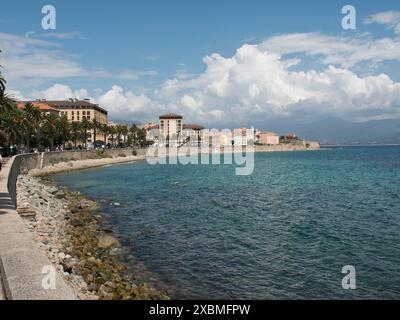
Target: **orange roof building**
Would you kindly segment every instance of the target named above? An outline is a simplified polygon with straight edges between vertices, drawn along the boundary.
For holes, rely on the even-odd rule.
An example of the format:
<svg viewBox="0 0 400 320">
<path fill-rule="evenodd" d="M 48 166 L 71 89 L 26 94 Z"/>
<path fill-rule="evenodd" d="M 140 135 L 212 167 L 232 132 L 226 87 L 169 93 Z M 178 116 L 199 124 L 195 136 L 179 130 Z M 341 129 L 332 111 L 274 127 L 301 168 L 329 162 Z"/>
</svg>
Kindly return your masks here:
<svg viewBox="0 0 400 320">
<path fill-rule="evenodd" d="M 48 114 L 52 113 L 58 116 L 60 111 L 57 109 L 46 104 L 42 102 L 28 102 L 31 104 L 35 107 L 37 108 L 44 113 Z M 20 109 L 25 109 L 25 106 L 26 102 L 20 102 L 17 104 L 17 108 Z"/>
</svg>

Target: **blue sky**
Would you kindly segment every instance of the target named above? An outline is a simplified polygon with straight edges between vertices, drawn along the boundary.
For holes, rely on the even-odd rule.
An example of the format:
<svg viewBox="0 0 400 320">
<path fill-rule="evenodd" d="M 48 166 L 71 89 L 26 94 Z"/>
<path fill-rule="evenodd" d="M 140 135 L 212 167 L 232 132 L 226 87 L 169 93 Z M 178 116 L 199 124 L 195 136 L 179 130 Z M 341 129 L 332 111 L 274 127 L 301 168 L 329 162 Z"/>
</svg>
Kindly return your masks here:
<svg viewBox="0 0 400 320">
<path fill-rule="evenodd" d="M 371 23 L 365 23 L 365 19 L 377 13 L 400 12 L 399 1 L 254 1 L 231 0 L 207 1 L 159 0 L 106 2 L 102 1 L 16 1 L 3 3 L 0 15 L 0 47 L 3 51 L 0 60 L 9 83 L 9 91 L 22 98 L 53 97 L 58 90 L 45 91 L 59 84 L 60 98 L 66 94 L 67 86 L 76 97 L 87 96 L 111 109 L 110 116 L 116 119 L 151 120 L 160 111 L 177 111 L 200 121 L 220 125 L 226 115 L 235 114 L 247 124 L 258 121 L 260 115 L 290 116 L 295 117 L 303 110 L 321 116 L 338 116 L 346 119 L 359 120 L 371 118 L 398 117 L 397 99 L 372 103 L 367 113 L 363 107 L 375 93 L 366 91 L 347 98 L 353 104 L 359 98 L 359 105 L 345 107 L 333 105 L 331 109 L 340 111 L 322 113 L 316 108 L 326 102 L 309 91 L 316 85 L 312 83 L 306 88 L 299 87 L 299 96 L 282 95 L 270 89 L 277 83 L 270 83 L 275 76 L 263 78 L 266 70 L 275 70 L 279 75 L 281 67 L 289 73 L 314 72 L 320 73 L 317 83 L 322 79 L 330 66 L 350 71 L 362 79 L 385 73 L 393 83 L 388 83 L 383 79 L 374 79 L 372 86 L 380 87 L 379 81 L 386 84 L 389 96 L 397 94 L 400 67 L 398 54 L 399 35 L 395 30 L 398 21 L 395 14 L 390 22 L 379 16 Z M 253 66 L 253 60 L 242 65 L 237 60 L 237 50 L 246 45 L 259 46 L 271 38 L 275 39 L 273 52 L 280 55 L 279 64 L 294 58 L 299 60 L 291 67 L 279 66 L 276 70 L 275 59 L 262 61 Z M 337 58 L 332 47 L 328 53 L 320 49 L 310 52 L 302 47 L 287 50 L 276 44 L 294 34 L 305 35 L 312 45 L 323 47 L 326 42 L 350 43 L 353 47 Z M 57 11 L 57 30 L 47 31 L 41 29 L 41 7 L 47 4 L 53 4 Z M 346 4 L 351 4 L 357 9 L 357 30 L 343 30 L 341 26 L 341 8 Z M 202 60 L 214 53 L 226 59 L 234 58 L 236 65 L 227 68 L 224 61 L 214 60 L 211 67 Z M 364 47 L 378 50 L 376 56 L 361 58 Z M 251 68 L 253 78 L 243 85 L 239 78 L 246 78 L 246 68 Z M 392 50 L 392 55 L 378 60 L 379 50 Z M 233 80 L 222 89 L 218 86 L 225 77 Z M 394 109 L 377 111 L 378 105 L 387 104 Z M 218 79 L 212 77 L 219 69 L 218 64 L 224 68 Z M 252 108 L 253 118 L 247 118 L 248 108 Z M 174 85 L 173 95 L 164 91 Z M 350 54 L 355 60 L 350 64 L 346 62 Z M 296 91 L 296 80 L 288 91 Z M 382 44 L 381 39 L 389 39 L 390 43 Z M 272 52 L 267 45 L 262 52 Z M 206 82 L 212 85 L 215 80 L 215 86 L 207 87 Z M 278 113 L 284 105 L 285 112 Z M 243 91 L 243 95 L 231 94 Z M 330 90 L 336 89 L 332 83 Z M 46 65 L 47 56 L 51 58 Z M 230 123 L 237 121 L 229 118 Z M 212 115 L 211 120 L 205 114 Z M 250 55 L 256 52 L 245 52 Z"/>
</svg>

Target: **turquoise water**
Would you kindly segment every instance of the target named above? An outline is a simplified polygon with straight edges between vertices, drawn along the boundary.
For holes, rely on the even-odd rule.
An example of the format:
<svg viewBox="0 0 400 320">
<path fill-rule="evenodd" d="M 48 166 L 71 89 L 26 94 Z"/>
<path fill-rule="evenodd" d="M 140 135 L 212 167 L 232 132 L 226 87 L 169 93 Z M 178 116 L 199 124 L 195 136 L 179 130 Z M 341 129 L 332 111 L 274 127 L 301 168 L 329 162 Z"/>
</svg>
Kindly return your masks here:
<svg viewBox="0 0 400 320">
<path fill-rule="evenodd" d="M 400 147 L 358 147 L 305 152 L 256 154 L 254 174 L 247 176 L 236 176 L 232 165 L 165 165 L 151 166 L 145 162 L 93 169 L 54 176 L 56 182 L 81 192 L 91 198 L 102 202 L 105 225 L 111 226 L 124 247 L 124 257 L 132 270 L 154 284 L 166 289 L 175 298 L 235 298 L 239 299 L 364 298 L 400 298 Z M 356 269 L 356 290 L 344 290 L 341 285 L 342 277 L 341 270 L 344 265 L 353 265 Z"/>
</svg>

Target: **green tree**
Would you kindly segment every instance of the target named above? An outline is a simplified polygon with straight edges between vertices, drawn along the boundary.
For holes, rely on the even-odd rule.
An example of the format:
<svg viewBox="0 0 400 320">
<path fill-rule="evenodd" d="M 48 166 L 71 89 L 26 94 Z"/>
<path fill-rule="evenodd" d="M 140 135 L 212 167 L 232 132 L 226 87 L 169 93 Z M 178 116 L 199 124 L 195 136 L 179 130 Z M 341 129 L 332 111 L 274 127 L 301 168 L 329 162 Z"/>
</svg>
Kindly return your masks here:
<svg viewBox="0 0 400 320">
<path fill-rule="evenodd" d="M 6 113 L 2 113 L 2 128 L 4 133 L 7 138 L 8 145 L 12 145 L 16 144 L 19 148 L 20 147 L 25 138 L 24 132 L 24 128 L 26 121 L 26 116 L 23 110 L 19 110 L 15 108 L 15 109 Z"/>
<path fill-rule="evenodd" d="M 53 149 L 57 133 L 59 132 L 60 125 L 59 124 L 59 117 L 52 113 L 45 115 L 44 120 L 44 124 L 43 124 L 46 136 L 45 137 L 49 142 L 50 140 L 50 145 L 51 149 Z"/>
<path fill-rule="evenodd" d="M 146 131 L 143 129 L 138 129 L 137 132 L 137 137 L 138 143 L 139 143 L 141 147 L 145 146 L 146 142 Z"/>
<path fill-rule="evenodd" d="M 132 142 L 135 147 L 137 143 L 137 133 L 138 129 L 136 125 L 137 124 L 133 124 L 130 128 L 129 130 L 130 134 L 131 135 L 129 135 Z"/>
<path fill-rule="evenodd" d="M 84 145 L 85 149 L 87 149 L 88 129 L 89 131 L 91 127 L 91 125 L 89 121 L 88 121 L 86 117 L 84 117 L 81 122 L 80 125 L 81 125 L 81 129 L 82 135 L 81 134 L 82 141 Z"/>
<path fill-rule="evenodd" d="M 110 133 L 110 128 L 108 124 L 102 124 L 101 127 L 101 131 L 103 134 L 104 139 L 104 143 L 107 144 L 108 137 Z"/>
<path fill-rule="evenodd" d="M 65 114 L 61 116 L 58 121 L 58 130 L 57 134 L 60 142 L 63 146 L 64 150 L 66 142 L 70 141 L 71 137 L 71 125 L 68 120 L 66 115 Z"/>
<path fill-rule="evenodd" d="M 94 118 L 90 124 L 90 126 L 93 131 L 93 143 L 95 144 L 97 140 L 97 132 L 101 130 L 102 127 L 100 122 L 98 120 Z"/>
<path fill-rule="evenodd" d="M 117 133 L 117 131 L 116 126 L 111 126 L 113 125 L 109 126 L 109 131 L 111 135 L 111 143 L 112 147 L 115 147 L 115 137 Z"/>
<path fill-rule="evenodd" d="M 39 150 L 40 146 L 40 142 L 41 140 L 40 133 L 43 120 L 43 114 L 38 107 L 33 106 L 31 103 L 26 103 L 24 107 L 25 112 L 28 122 L 30 123 L 29 134 L 30 135 L 34 134 L 36 143 L 36 146 Z"/>
<path fill-rule="evenodd" d="M 77 144 L 78 140 L 81 140 L 81 127 L 79 123 L 74 121 L 70 124 L 70 139 L 74 142 L 74 146 L 75 150 L 77 148 Z"/>
<path fill-rule="evenodd" d="M 116 130 L 117 140 L 117 146 L 120 146 L 121 144 L 121 136 L 123 135 L 124 129 L 124 127 L 126 126 L 122 125 L 119 124 L 115 126 Z"/>
<path fill-rule="evenodd" d="M 128 127 L 125 125 L 123 125 L 121 129 L 121 133 L 123 137 L 123 142 L 125 148 L 126 145 L 126 138 L 129 132 Z"/>
</svg>

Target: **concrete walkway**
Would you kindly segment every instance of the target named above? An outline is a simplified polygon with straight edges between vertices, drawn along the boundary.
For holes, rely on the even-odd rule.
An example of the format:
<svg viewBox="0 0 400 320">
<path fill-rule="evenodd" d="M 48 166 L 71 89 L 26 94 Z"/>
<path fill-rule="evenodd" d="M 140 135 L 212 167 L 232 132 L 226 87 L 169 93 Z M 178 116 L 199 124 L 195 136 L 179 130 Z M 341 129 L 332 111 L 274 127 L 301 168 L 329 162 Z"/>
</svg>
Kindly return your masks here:
<svg viewBox="0 0 400 320">
<path fill-rule="evenodd" d="M 0 272 L 4 288 L 5 298 L 8 300 L 69 300 L 76 299 L 76 296 L 71 288 L 67 286 L 61 275 L 57 273 L 42 249 L 38 246 L 29 230 L 15 209 L 14 204 L 8 192 L 7 184 L 9 172 L 15 158 L 13 157 L 5 164 L 0 172 Z M 0 292 L 0 300 L 2 295 Z"/>
</svg>

